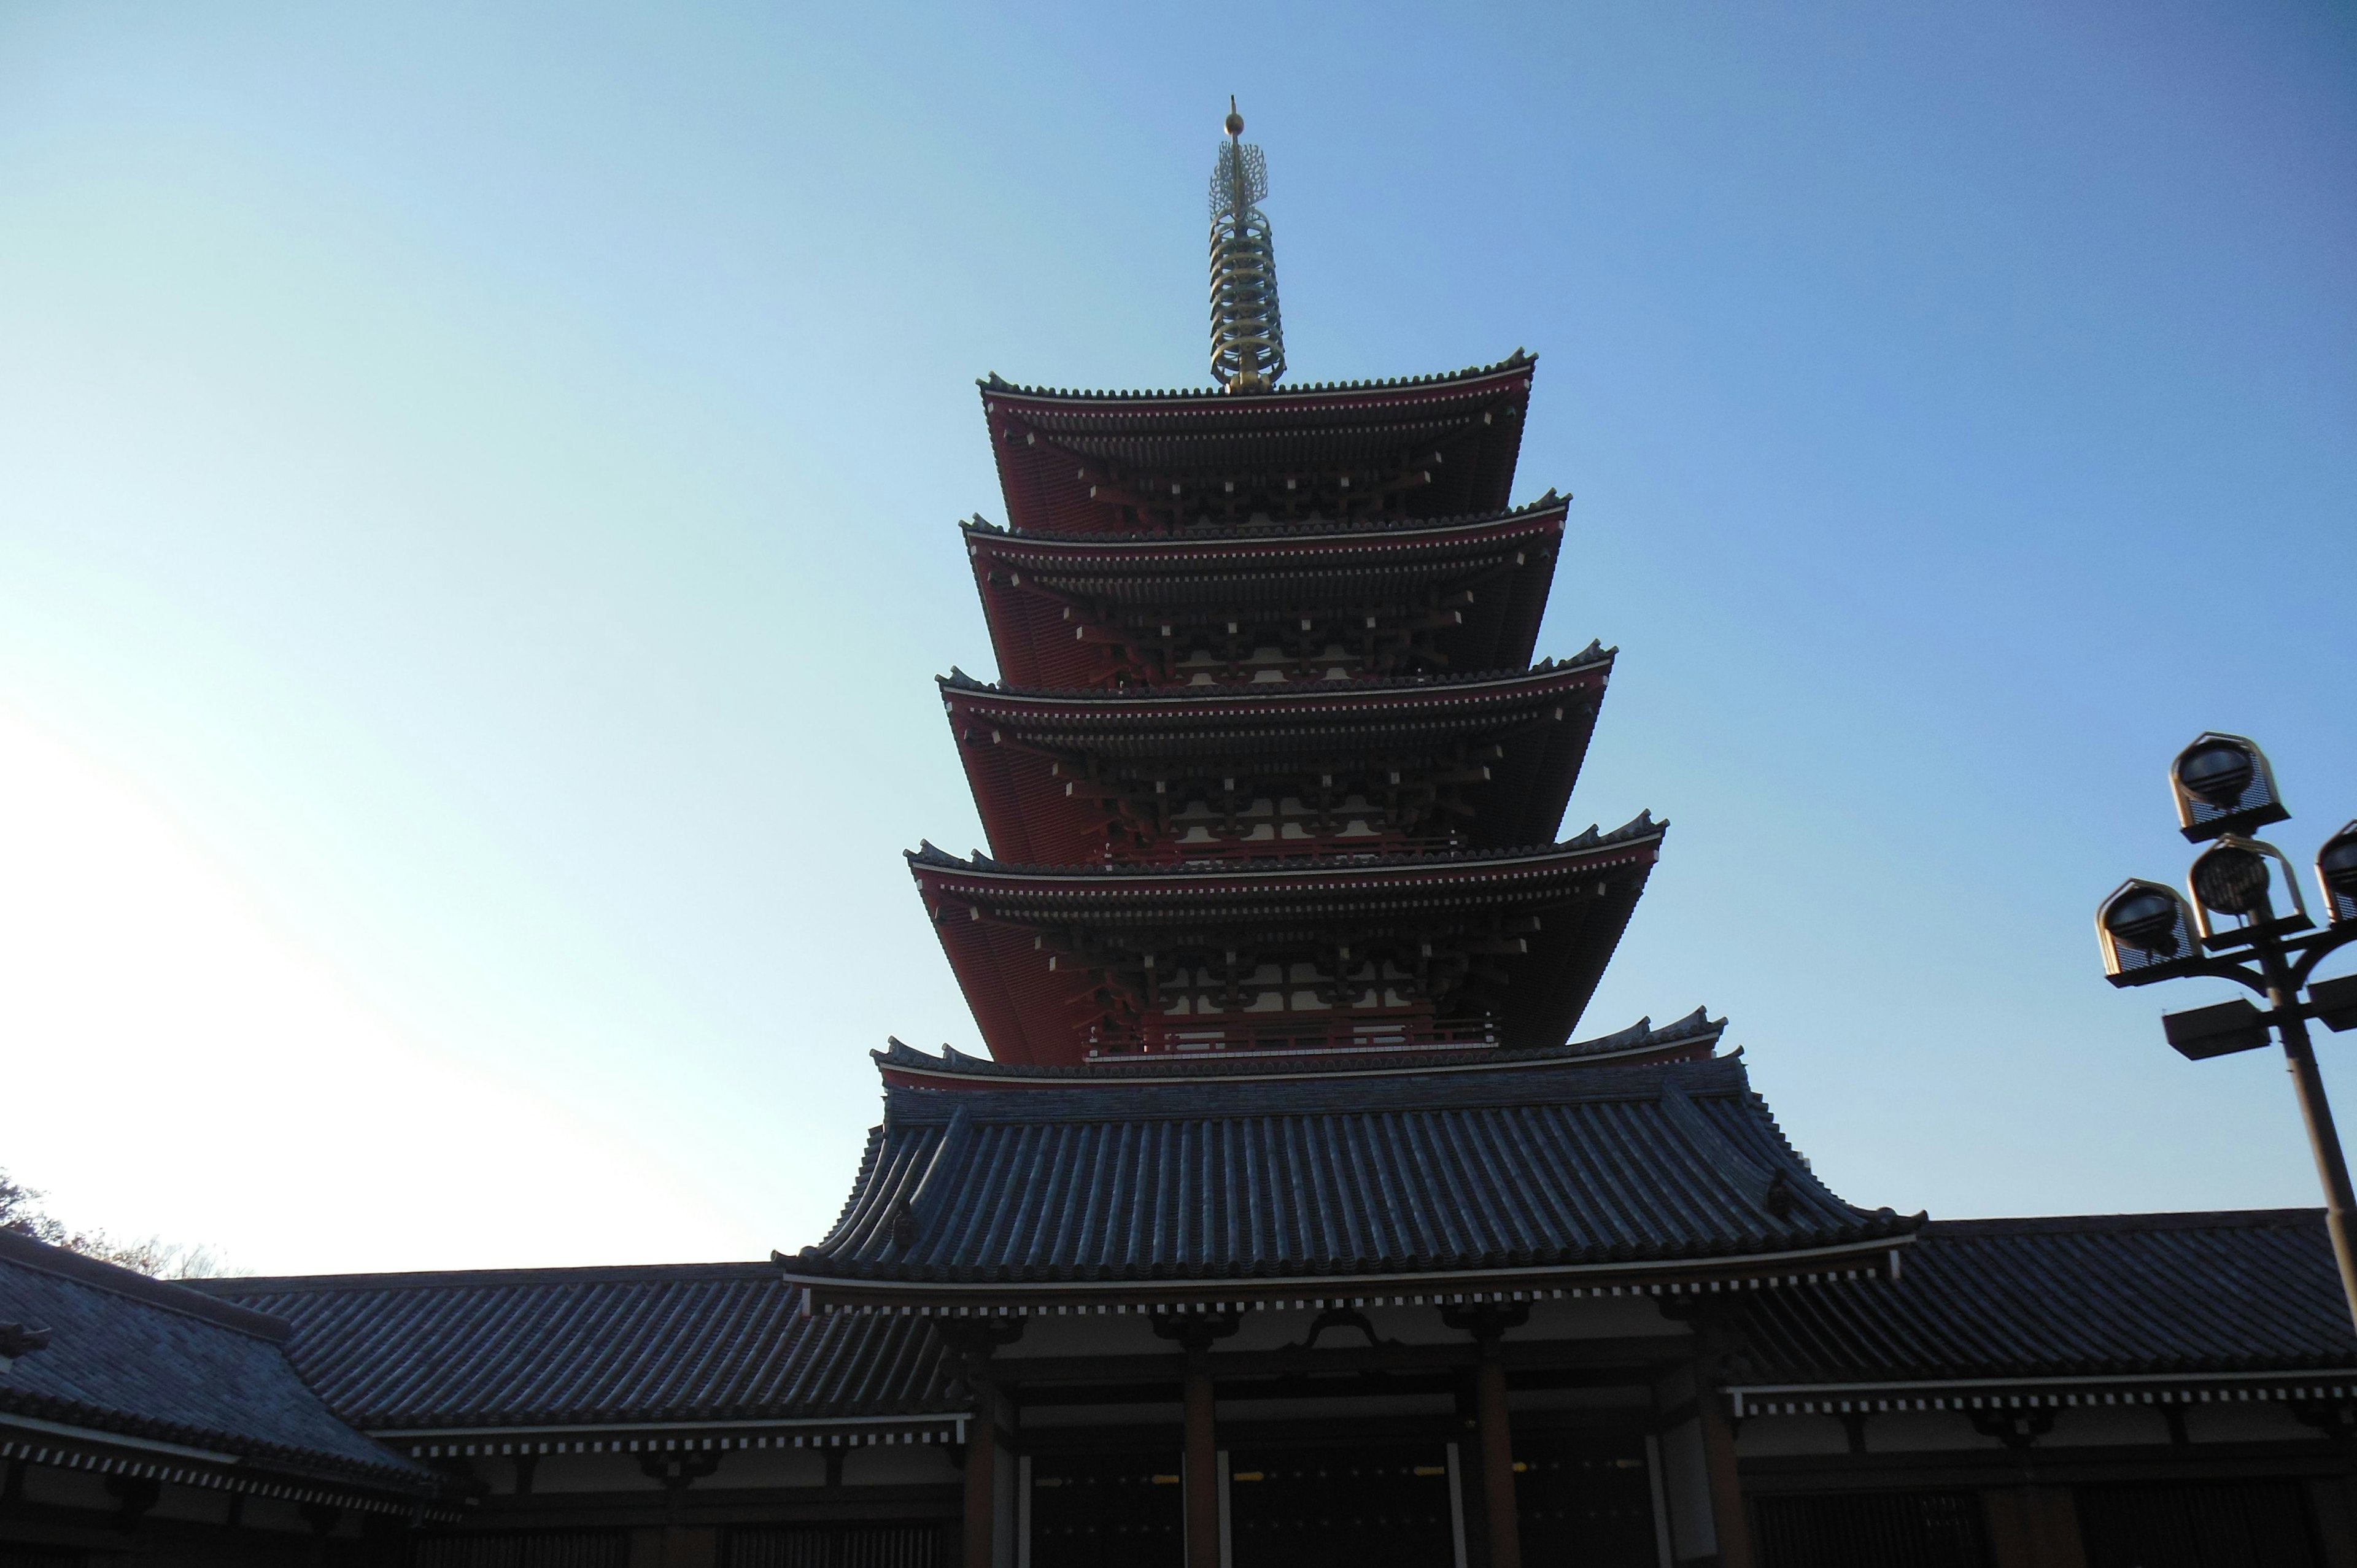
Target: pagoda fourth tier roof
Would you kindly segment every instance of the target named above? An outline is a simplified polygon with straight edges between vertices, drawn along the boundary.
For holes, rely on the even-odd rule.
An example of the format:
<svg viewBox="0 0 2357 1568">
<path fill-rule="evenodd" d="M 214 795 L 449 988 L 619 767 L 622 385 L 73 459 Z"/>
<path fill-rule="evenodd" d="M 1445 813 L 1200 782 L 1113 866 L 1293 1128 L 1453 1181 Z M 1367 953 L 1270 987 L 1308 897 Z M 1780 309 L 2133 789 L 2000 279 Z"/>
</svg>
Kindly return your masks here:
<svg viewBox="0 0 2357 1568">
<path fill-rule="evenodd" d="M 1138 1309 L 1195 1301 L 1240 1305 L 1299 1297 L 1426 1300 L 1434 1294 L 1556 1294 L 1685 1282 L 1760 1283 L 1879 1273 L 1923 1220 L 1852 1206 L 1827 1188 L 1789 1145 L 1734 1058 L 1654 1067 L 1578 1068 L 1480 1077 L 1114 1085 L 954 1093 L 890 1087 L 852 1193 L 832 1233 L 779 1263 L 823 1307 L 1047 1310 L 1090 1302 Z"/>
<path fill-rule="evenodd" d="M 1166 1025 L 1164 986 L 1206 971 L 1276 965 L 1286 1007 L 1294 1005 L 1296 965 L 1376 963 L 1380 975 L 1437 964 L 1443 993 L 1423 997 L 1426 1022 L 1477 1020 L 1493 1043 L 1512 1048 L 1559 1046 L 1567 1037 L 1597 985 L 1656 860 L 1667 825 L 1642 815 L 1619 829 L 1544 846 L 1503 851 L 1048 867 L 957 858 L 927 844 L 907 856 L 922 897 L 992 1056 L 1017 1064 L 1087 1061 L 1093 1030 Z M 1344 1029 L 1396 1016 L 1414 983 L 1377 979 L 1377 1004 L 1363 1011 L 1356 1001 L 1275 1015 L 1225 1004 L 1182 1020 L 1211 1029 L 1282 1025 Z M 1329 970 L 1322 983 L 1356 997 L 1361 984 Z"/>
<path fill-rule="evenodd" d="M 1510 493 L 1535 359 L 1520 351 L 1495 365 L 1416 380 L 1302 386 L 1242 396 L 1215 391 L 1107 393 L 1020 388 L 991 376 L 979 384 L 1010 521 L 1028 532 L 1060 532 L 1169 529 L 1308 514 L 1443 516 L 1501 510 Z"/>
<path fill-rule="evenodd" d="M 1281 851 L 1288 840 L 1364 837 L 1360 848 L 1456 838 L 1469 848 L 1501 848 L 1552 840 L 1577 778 L 1615 655 L 1594 645 L 1574 659 L 1519 672 L 1451 678 L 1272 682 L 1219 687 L 1134 688 L 1116 693 L 1025 691 L 983 684 L 954 671 L 939 685 L 994 855 L 1017 862 L 1071 864 L 1099 858 L 1110 845 L 1168 859 L 1191 852 L 1179 841 L 1198 816 L 1194 837 Z"/>
<path fill-rule="evenodd" d="M 1183 680 L 1169 665 L 1207 635 L 1216 641 L 1232 621 L 1249 644 L 1266 637 L 1340 642 L 1372 672 L 1418 664 L 1462 671 L 1519 668 L 1530 662 L 1559 551 L 1568 501 L 1551 492 L 1523 508 L 1448 519 L 1271 525 L 1178 535 L 1046 536 L 969 521 L 963 530 L 1001 676 L 1021 686 L 1076 687 L 1124 680 Z"/>
</svg>

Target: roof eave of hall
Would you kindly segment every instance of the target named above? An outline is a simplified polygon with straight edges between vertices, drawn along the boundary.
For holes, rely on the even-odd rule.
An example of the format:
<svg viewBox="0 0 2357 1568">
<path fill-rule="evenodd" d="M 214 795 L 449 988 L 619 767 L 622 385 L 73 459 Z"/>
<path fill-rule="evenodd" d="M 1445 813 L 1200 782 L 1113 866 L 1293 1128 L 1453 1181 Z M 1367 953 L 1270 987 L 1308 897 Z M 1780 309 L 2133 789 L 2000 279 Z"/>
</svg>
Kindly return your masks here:
<svg viewBox="0 0 2357 1568">
<path fill-rule="evenodd" d="M 1525 669 L 1435 675 L 1360 677 L 1336 682 L 1243 682 L 1126 689 L 1019 687 L 979 680 L 956 667 L 934 679 L 943 691 L 1004 699 L 1070 702 L 1098 707 L 1127 703 L 1178 707 L 1210 698 L 1297 704 L 1346 700 L 1364 694 L 1431 695 L 1437 697 L 1474 694 L 1488 687 L 1506 693 L 1544 684 L 1549 681 L 1610 669 L 1619 650 L 1594 640 L 1578 653 L 1562 659 L 1547 658 Z"/>
<path fill-rule="evenodd" d="M 1458 514 L 1436 518 L 1385 518 L 1353 521 L 1341 519 L 1222 525 L 1200 534 L 1100 532 L 1079 534 L 1036 532 L 988 521 L 977 513 L 958 524 L 964 533 L 1060 549 L 1080 551 L 1126 546 L 1221 548 L 1242 542 L 1281 541 L 1313 543 L 1329 540 L 1354 542 L 1396 542 L 1394 536 L 1464 532 L 1495 525 L 1538 520 L 1565 513 L 1573 497 L 1551 486 L 1536 499 L 1500 510 Z"/>
<path fill-rule="evenodd" d="M 1230 859 L 1174 863 L 1108 863 L 1055 865 L 1024 865 L 999 861 L 977 850 L 966 858 L 953 855 L 923 840 L 918 849 L 902 852 L 910 867 L 1039 880 L 1066 880 L 1102 883 L 1195 880 L 1230 882 L 1297 877 L 1305 874 L 1376 874 L 1471 872 L 1524 862 L 1541 863 L 1562 860 L 1581 852 L 1639 844 L 1662 839 L 1670 824 L 1667 819 L 1655 820 L 1648 810 L 1619 827 L 1606 832 L 1594 824 L 1574 838 L 1554 843 L 1492 849 L 1453 849 L 1391 854 L 1259 857 L 1241 862 Z"/>
<path fill-rule="evenodd" d="M 1119 1300 L 1365 1295 L 1491 1289 L 1550 1294 L 1678 1280 L 1738 1282 L 1838 1275 L 1910 1240 L 1928 1218 L 1855 1207 L 1826 1187 L 1791 1147 L 1735 1057 L 1488 1079 L 1434 1076 L 1258 1085 L 1205 1081 L 1129 1087 L 1100 1083 L 952 1094 L 895 1085 L 843 1217 L 823 1242 L 777 1261 L 789 1277 L 826 1294 L 1021 1302 L 1078 1295 Z M 1293 1183 L 1279 1160 L 1230 1169 L 1245 1188 L 1225 1200 L 1265 1209 L 1263 1225 L 1162 1230 L 1162 1187 L 1194 1180 L 1218 1124 L 1275 1121 L 1295 1128 L 1271 1145 L 1359 1172 L 1374 1186 Z M 1388 1183 L 1420 1180 L 1419 1133 L 1405 1119 L 1448 1118 L 1463 1160 L 1450 1191 L 1427 1192 L 1412 1218 L 1385 1200 Z M 1098 1209 L 1083 1231 L 1071 1230 L 1068 1187 L 1092 1185 L 1105 1160 L 1126 1171 L 1131 1201 Z M 1581 1200 L 1524 1202 L 1533 1159 L 1544 1157 L 1573 1193 L 1612 1190 L 1614 1219 L 1599 1227 Z M 1078 1164 L 1039 1160 L 1038 1137 L 1059 1137 Z M 988 1176 L 1019 1146 L 1028 1176 L 1008 1183 Z"/>
<path fill-rule="evenodd" d="M 1278 406 L 1298 398 L 1448 388 L 1535 366 L 1537 356 L 1520 347 L 1501 361 L 1419 376 L 1296 384 L 1253 394 L 1236 394 L 1218 387 L 1143 390 L 1092 390 L 1041 387 L 1007 381 L 994 371 L 975 382 L 985 396 L 998 394 L 1050 401 L 1135 405 L 1159 403 L 1200 403 L 1225 409 L 1259 406 Z"/>
</svg>

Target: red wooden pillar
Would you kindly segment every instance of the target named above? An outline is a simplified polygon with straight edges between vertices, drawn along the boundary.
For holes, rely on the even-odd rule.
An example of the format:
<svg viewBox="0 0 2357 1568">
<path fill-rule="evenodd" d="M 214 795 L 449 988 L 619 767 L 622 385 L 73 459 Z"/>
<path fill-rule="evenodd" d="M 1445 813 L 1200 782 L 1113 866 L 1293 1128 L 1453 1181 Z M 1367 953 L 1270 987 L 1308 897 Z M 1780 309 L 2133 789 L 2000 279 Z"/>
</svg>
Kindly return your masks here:
<svg viewBox="0 0 2357 1568">
<path fill-rule="evenodd" d="M 1498 1353 L 1499 1337 L 1491 1333 L 1480 1340 L 1480 1359 L 1476 1370 L 1476 1402 L 1489 1540 L 1490 1568 L 1521 1568 L 1518 1509 L 1503 1370 Z"/>
<path fill-rule="evenodd" d="M 1502 1334 L 1529 1321 L 1529 1305 L 1491 1303 L 1442 1308 L 1442 1319 L 1448 1326 L 1471 1334 L 1477 1348 L 1474 1384 L 1476 1424 L 1480 1454 L 1484 1514 L 1488 1529 L 1488 1568 L 1521 1568 L 1518 1508 L 1501 1348 Z"/>
<path fill-rule="evenodd" d="M 1190 1350 L 1184 1389 L 1184 1514 L 1187 1568 L 1221 1568 L 1219 1461 L 1214 1423 L 1214 1391 L 1202 1352 Z"/>
<path fill-rule="evenodd" d="M 997 1402 L 995 1389 L 986 1382 L 974 1383 L 975 1409 L 969 1425 L 965 1461 L 963 1504 L 963 1568 L 993 1568 L 996 1530 L 996 1481 Z"/>
<path fill-rule="evenodd" d="M 1182 1380 L 1183 1414 L 1182 1515 L 1184 1523 L 1186 1568 L 1220 1568 L 1222 1554 L 1220 1508 L 1221 1476 L 1215 1429 L 1215 1391 L 1208 1358 L 1212 1344 L 1237 1332 L 1241 1319 L 1235 1311 L 1217 1313 L 1156 1316 L 1151 1326 L 1157 1337 L 1177 1342 L 1184 1351 Z"/>
<path fill-rule="evenodd" d="M 1739 1479 L 1733 1425 L 1724 1408 L 1726 1394 L 1698 1380 L 1701 1432 L 1720 1568 L 1753 1568 L 1754 1561 Z"/>
</svg>

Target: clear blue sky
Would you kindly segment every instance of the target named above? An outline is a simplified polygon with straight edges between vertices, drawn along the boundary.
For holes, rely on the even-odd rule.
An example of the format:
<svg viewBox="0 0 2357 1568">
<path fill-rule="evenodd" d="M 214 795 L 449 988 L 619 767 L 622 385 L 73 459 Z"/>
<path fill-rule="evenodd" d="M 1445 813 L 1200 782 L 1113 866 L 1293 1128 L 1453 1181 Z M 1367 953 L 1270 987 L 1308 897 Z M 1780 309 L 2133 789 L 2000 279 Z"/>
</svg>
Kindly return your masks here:
<svg viewBox="0 0 2357 1568">
<path fill-rule="evenodd" d="M 2202 727 L 2260 736 L 2299 816 L 2278 836 L 2298 861 L 2357 807 L 2357 18 L 2345 5 L 1054 7 L 9 5 L 0 12 L 0 1159 L 80 1221 L 214 1243 L 262 1271 L 746 1256 L 816 1239 L 842 1199 L 877 1103 L 871 1046 L 978 1042 L 898 858 L 922 836 L 961 850 L 980 838 L 929 678 L 991 660 L 952 522 L 999 510 L 973 378 L 1117 388 L 1203 381 L 1202 188 L 1231 91 L 1267 153 L 1291 366 L 1299 380 L 1433 372 L 1530 348 L 1543 357 L 1518 492 L 1577 496 L 1542 652 L 1617 643 L 1622 660 L 1567 826 L 1667 815 L 1668 854 L 1581 1031 L 1722 1010 L 1784 1126 L 1845 1196 L 1940 1215 L 2307 1204 L 2316 1190 L 2280 1065 L 2259 1055 L 2191 1067 L 2164 1048 L 2154 1015 L 2206 993 L 2114 993 L 2099 979 L 2089 912 L 2122 875 L 2181 873 L 2160 769 Z M 2325 1069 L 2357 1121 L 2357 1071 L 2336 1038 Z"/>
</svg>

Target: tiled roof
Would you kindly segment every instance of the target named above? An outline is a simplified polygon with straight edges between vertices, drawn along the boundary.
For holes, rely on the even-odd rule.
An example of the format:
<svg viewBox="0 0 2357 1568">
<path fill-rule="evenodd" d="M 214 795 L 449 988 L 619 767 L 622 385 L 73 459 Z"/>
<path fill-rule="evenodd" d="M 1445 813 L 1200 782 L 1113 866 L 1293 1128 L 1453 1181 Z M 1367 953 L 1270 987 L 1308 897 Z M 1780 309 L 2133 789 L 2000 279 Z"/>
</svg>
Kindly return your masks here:
<svg viewBox="0 0 2357 1568">
<path fill-rule="evenodd" d="M 1377 548 L 1411 549 L 1449 543 L 1456 535 L 1484 533 L 1501 525 L 1529 521 L 1558 521 L 1573 498 L 1551 487 L 1538 499 L 1502 510 L 1444 517 L 1326 519 L 1219 525 L 1214 529 L 1178 534 L 1105 531 L 1077 538 L 1055 533 L 1034 533 L 988 521 L 977 512 L 958 526 L 972 539 L 992 540 L 1063 555 L 1125 554 L 1193 556 L 1275 542 L 1308 545 L 1361 544 Z M 1265 552 L 1234 549 L 1233 553 L 1249 558 Z"/>
<path fill-rule="evenodd" d="M 1177 864 L 1103 862 L 1060 865 L 1036 865 L 1003 863 L 978 852 L 962 859 L 923 840 L 918 850 L 902 852 L 910 865 L 1037 880 L 1073 879 L 1118 885 L 1125 882 L 1176 882 L 1193 872 L 1217 883 L 1243 883 L 1290 875 L 1361 874 L 1376 876 L 1528 862 L 1547 862 L 1569 852 L 1644 843 L 1659 839 L 1669 826 L 1667 819 L 1656 820 L 1647 811 L 1611 831 L 1593 824 L 1576 836 L 1557 843 L 1481 849 L 1449 849 L 1360 855 L 1269 855 L 1245 860 Z"/>
<path fill-rule="evenodd" d="M 1453 371 L 1399 378 L 1281 385 L 1272 392 L 1249 394 L 1253 400 L 1279 401 L 1288 397 L 1437 386 L 1480 379 L 1501 371 L 1535 365 L 1536 356 L 1518 348 L 1510 357 L 1492 364 L 1474 366 Z M 986 392 L 1045 398 L 1127 403 L 1202 399 L 1242 402 L 1246 394 L 1233 394 L 1216 387 L 1178 389 L 1092 391 L 1030 386 L 1008 382 L 993 372 L 976 382 Z"/>
<path fill-rule="evenodd" d="M 1237 703 L 1249 708 L 1341 707 L 1365 696 L 1429 695 L 1437 700 L 1511 699 L 1552 679 L 1586 674 L 1612 665 L 1619 652 L 1594 639 L 1579 653 L 1560 659 L 1549 657 L 1523 669 L 1393 676 L 1356 677 L 1348 680 L 1142 687 L 1122 689 L 1028 687 L 981 681 L 955 667 L 935 681 L 943 689 L 995 699 L 1060 703 L 1088 714 L 1168 713 L 1184 720 L 1209 707 L 1223 714 Z"/>
<path fill-rule="evenodd" d="M 347 1421 L 381 1432 L 500 1426 L 823 1420 L 845 1415 L 912 1414 L 964 1409 L 965 1400 L 951 1395 L 930 1326 L 920 1321 L 802 1316 L 795 1291 L 766 1262 L 244 1279 L 209 1283 L 210 1293 L 281 1316 L 295 1326 L 288 1352 L 305 1376 Z"/>
<path fill-rule="evenodd" d="M 786 1266 L 811 1280 L 984 1283 L 1356 1280 L 1749 1258 L 1905 1239 L 1920 1221 L 1851 1207 L 1824 1187 L 1790 1149 L 1733 1057 L 1698 1063 L 1367 1081 L 1222 1082 L 948 1093 L 893 1088 L 837 1229 Z"/>
<path fill-rule="evenodd" d="M 1771 1384 L 2279 1371 L 2357 1366 L 2357 1342 L 2319 1210 L 2298 1209 L 1948 1221 L 1927 1224 L 1907 1255 L 1901 1279 L 1827 1290 L 1805 1287 L 1762 1294 L 1749 1302 L 1746 1316 L 1756 1381 Z"/>
<path fill-rule="evenodd" d="M 199 1293 L 0 1231 L 0 1321 L 48 1331 L 46 1344 L 16 1357 L 0 1375 L 0 1429 L 16 1416 L 206 1451 L 282 1475 L 425 1496 L 439 1487 L 431 1473 L 348 1427 L 299 1379 L 284 1348 L 288 1325 Z"/>
<path fill-rule="evenodd" d="M 892 1038 L 886 1049 L 869 1053 L 888 1081 L 920 1086 L 998 1088 L 1043 1083 L 1130 1084 L 1215 1078 L 1264 1081 L 1294 1078 L 1387 1077 L 1516 1071 L 1572 1062 L 1589 1063 L 1652 1055 L 1706 1056 L 1725 1033 L 1726 1022 L 1701 1009 L 1657 1029 L 1648 1017 L 1606 1036 L 1548 1047 L 1446 1047 L 1425 1048 L 1165 1054 L 1132 1059 L 1108 1058 L 1079 1065 L 1006 1063 L 962 1052 L 945 1044 L 936 1058 Z"/>
</svg>

